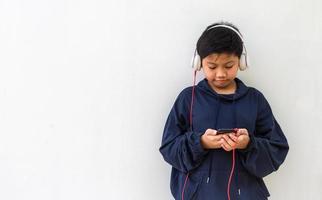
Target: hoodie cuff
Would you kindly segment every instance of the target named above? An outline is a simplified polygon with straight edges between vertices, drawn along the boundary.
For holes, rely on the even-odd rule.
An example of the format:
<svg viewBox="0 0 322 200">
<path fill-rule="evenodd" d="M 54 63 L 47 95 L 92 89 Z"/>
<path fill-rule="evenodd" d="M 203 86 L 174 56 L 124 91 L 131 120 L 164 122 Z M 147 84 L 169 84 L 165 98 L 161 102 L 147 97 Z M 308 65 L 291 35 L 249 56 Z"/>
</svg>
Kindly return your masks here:
<svg viewBox="0 0 322 200">
<path fill-rule="evenodd" d="M 205 133 L 201 132 L 189 132 L 189 137 L 188 135 L 189 140 L 187 141 L 189 141 L 189 145 L 193 153 L 198 154 L 204 154 L 208 152 L 208 150 L 206 150 L 202 147 L 201 140 L 201 136 Z"/>
<path fill-rule="evenodd" d="M 255 139 L 253 135 L 249 135 L 249 137 L 250 139 L 248 144 L 246 148 L 244 149 L 239 149 L 239 152 L 243 153 L 247 153 L 251 151 L 253 150 L 251 149 L 254 149 L 256 145 L 256 143 Z"/>
</svg>

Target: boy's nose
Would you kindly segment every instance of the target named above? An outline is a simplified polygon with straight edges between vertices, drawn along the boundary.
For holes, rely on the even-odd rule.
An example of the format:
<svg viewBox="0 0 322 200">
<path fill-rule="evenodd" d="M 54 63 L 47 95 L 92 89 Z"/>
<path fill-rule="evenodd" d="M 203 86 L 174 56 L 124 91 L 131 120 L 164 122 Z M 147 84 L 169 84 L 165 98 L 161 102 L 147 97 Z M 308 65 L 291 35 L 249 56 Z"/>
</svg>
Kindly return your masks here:
<svg viewBox="0 0 322 200">
<path fill-rule="evenodd" d="M 224 70 L 218 69 L 217 73 L 216 74 L 217 78 L 225 78 L 226 76 L 226 74 Z"/>
</svg>

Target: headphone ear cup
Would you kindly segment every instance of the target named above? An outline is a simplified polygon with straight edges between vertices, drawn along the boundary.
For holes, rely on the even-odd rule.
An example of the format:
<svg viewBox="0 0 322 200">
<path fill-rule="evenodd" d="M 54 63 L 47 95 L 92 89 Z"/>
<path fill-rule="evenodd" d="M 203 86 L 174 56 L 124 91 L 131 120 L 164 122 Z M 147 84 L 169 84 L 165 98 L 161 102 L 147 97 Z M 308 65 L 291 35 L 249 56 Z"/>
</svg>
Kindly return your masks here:
<svg viewBox="0 0 322 200">
<path fill-rule="evenodd" d="M 247 63 L 248 63 L 246 54 L 244 53 L 243 52 L 240 58 L 239 65 L 240 70 L 243 71 L 247 68 Z"/>
<path fill-rule="evenodd" d="M 201 60 L 199 55 L 197 53 L 194 57 L 193 62 L 193 67 L 195 71 L 200 71 L 201 69 Z"/>
</svg>

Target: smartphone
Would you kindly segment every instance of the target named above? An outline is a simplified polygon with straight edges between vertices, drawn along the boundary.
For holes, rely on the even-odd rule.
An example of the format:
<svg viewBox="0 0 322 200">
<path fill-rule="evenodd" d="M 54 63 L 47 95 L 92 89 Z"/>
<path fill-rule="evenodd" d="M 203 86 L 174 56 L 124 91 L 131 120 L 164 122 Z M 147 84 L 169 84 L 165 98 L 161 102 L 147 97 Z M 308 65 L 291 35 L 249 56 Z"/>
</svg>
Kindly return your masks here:
<svg viewBox="0 0 322 200">
<path fill-rule="evenodd" d="M 219 129 L 217 130 L 217 134 L 222 134 L 233 133 L 237 133 L 237 129 L 235 128 L 233 129 Z"/>
</svg>

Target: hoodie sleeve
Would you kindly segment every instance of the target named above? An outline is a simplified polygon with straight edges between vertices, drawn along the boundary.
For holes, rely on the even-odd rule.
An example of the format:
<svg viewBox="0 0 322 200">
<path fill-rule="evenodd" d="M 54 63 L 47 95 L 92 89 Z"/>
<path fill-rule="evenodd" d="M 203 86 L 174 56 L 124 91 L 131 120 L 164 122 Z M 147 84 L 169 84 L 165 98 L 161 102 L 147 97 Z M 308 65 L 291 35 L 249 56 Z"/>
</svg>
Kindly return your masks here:
<svg viewBox="0 0 322 200">
<path fill-rule="evenodd" d="M 274 117 L 271 109 L 269 104 L 263 95 L 260 92 L 257 114 L 256 125 L 254 133 L 250 133 L 250 141 L 246 149 L 240 150 L 241 154 L 241 161 L 243 165 L 247 170 L 250 173 L 257 177 L 262 178 L 271 173 L 277 170 L 284 161 L 289 150 L 289 146 L 286 138 L 283 132 L 278 123 Z"/>
<path fill-rule="evenodd" d="M 165 161 L 180 171 L 186 173 L 190 171 L 199 166 L 203 158 L 207 152 L 207 150 L 204 150 L 200 142 L 200 138 L 203 133 L 199 132 L 190 131 L 189 128 L 190 127 L 188 118 L 189 116 L 190 101 L 187 101 L 189 93 L 188 94 L 185 89 L 184 91 L 180 93 L 175 102 L 171 110 L 166 122 L 163 133 L 162 142 L 161 146 L 159 150 L 163 157 Z"/>
</svg>

